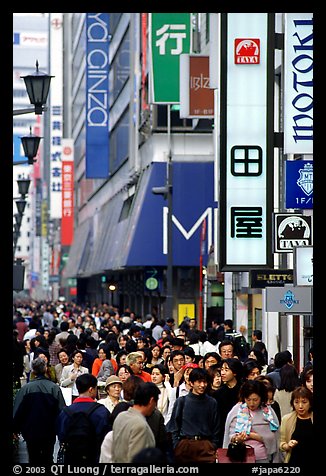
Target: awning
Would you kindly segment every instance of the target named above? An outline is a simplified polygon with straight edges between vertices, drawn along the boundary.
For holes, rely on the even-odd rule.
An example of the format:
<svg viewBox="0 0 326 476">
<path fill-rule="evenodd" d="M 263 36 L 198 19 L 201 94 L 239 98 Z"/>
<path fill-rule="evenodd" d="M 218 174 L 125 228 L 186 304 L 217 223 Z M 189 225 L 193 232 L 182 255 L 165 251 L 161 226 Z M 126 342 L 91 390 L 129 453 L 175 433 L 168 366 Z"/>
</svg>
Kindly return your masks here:
<svg viewBox="0 0 326 476">
<path fill-rule="evenodd" d="M 125 191 L 117 194 L 100 210 L 96 230 L 92 236 L 88 237 L 88 229 L 77 230 L 76 235 L 82 233 L 84 237 L 80 244 L 77 240 L 73 243 L 72 252 L 74 253 L 71 266 L 74 272 L 73 276 L 88 276 L 102 273 L 107 270 L 117 270 L 129 267 L 166 266 L 167 262 L 166 250 L 163 245 L 166 241 L 166 212 L 167 202 L 163 196 L 152 194 L 152 188 L 166 185 L 166 163 L 156 162 L 144 170 L 138 182 L 129 213 L 121 213 L 127 196 Z M 173 266 L 199 266 L 201 224 L 206 217 L 206 234 L 204 255 L 208 254 L 209 247 L 213 241 L 213 228 L 214 206 L 213 179 L 214 175 L 213 162 L 190 163 L 180 162 L 173 162 L 173 231 L 172 235 L 173 249 Z"/>
<path fill-rule="evenodd" d="M 69 251 L 69 256 L 66 264 L 63 270 L 62 274 L 63 278 L 73 278 L 78 276 L 79 272 L 80 265 L 85 254 L 89 248 L 89 244 L 90 220 L 88 219 L 81 223 L 74 232 L 74 239 Z"/>
</svg>

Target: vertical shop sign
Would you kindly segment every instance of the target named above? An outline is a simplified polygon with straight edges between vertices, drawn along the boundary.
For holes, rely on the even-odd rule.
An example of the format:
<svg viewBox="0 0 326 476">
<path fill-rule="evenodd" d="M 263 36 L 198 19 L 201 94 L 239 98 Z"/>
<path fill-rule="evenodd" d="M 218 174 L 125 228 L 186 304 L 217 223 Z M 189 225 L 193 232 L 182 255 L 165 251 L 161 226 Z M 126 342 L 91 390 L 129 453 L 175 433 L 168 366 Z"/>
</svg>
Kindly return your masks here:
<svg viewBox="0 0 326 476">
<path fill-rule="evenodd" d="M 284 154 L 313 154 L 313 13 L 286 13 L 285 18 L 284 66 Z"/>
<path fill-rule="evenodd" d="M 87 13 L 86 16 L 86 178 L 108 178 L 109 174 L 109 13 Z"/>
<path fill-rule="evenodd" d="M 50 113 L 50 183 L 49 202 L 50 218 L 53 219 L 61 218 L 61 181 L 62 165 L 61 161 L 62 139 L 62 126 L 63 116 L 62 112 L 63 96 L 63 13 L 50 13 L 50 72 L 55 76 L 55 80 L 51 82 Z"/>
<path fill-rule="evenodd" d="M 273 42 L 275 14 L 261 13 L 232 13 L 221 15 L 221 35 L 222 53 L 221 58 L 221 139 L 220 206 L 219 241 L 221 245 L 220 264 L 222 271 L 247 270 L 253 267 L 271 267 L 273 255 L 270 237 L 272 229 L 272 183 L 273 145 L 271 139 L 273 135 L 273 111 L 274 51 Z"/>
<path fill-rule="evenodd" d="M 74 212 L 74 156 L 73 139 L 63 139 L 62 142 L 62 209 L 61 232 L 61 246 L 70 246 L 73 240 Z"/>
<path fill-rule="evenodd" d="M 150 13 L 150 40 L 151 62 L 151 102 L 159 104 L 168 104 L 179 103 L 179 65 L 180 55 L 184 53 L 190 53 L 192 44 L 191 38 L 192 34 L 191 29 L 191 13 Z"/>
</svg>

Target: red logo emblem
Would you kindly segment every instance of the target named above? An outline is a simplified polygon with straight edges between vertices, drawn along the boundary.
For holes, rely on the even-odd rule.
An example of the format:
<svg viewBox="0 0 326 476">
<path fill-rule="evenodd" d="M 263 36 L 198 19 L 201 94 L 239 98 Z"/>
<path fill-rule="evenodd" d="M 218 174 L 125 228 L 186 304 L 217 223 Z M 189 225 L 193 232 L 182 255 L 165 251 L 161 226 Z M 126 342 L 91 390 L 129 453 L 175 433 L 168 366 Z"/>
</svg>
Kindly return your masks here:
<svg viewBox="0 0 326 476">
<path fill-rule="evenodd" d="M 260 39 L 246 39 L 240 38 L 242 39 L 235 39 L 235 52 L 234 50 L 235 58 L 235 64 L 260 64 Z"/>
</svg>

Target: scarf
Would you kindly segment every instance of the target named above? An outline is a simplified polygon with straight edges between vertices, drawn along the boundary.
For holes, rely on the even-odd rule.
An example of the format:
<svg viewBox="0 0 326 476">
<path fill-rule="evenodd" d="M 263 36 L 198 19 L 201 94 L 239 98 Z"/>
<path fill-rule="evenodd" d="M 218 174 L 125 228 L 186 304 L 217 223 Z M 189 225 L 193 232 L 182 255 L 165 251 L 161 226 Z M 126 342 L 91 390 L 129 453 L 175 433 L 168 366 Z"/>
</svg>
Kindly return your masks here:
<svg viewBox="0 0 326 476">
<path fill-rule="evenodd" d="M 235 428 L 235 432 L 238 433 L 245 431 L 247 435 L 250 433 L 252 425 L 252 417 L 250 412 L 246 403 L 243 403 L 239 406 Z M 277 421 L 274 418 L 269 405 L 264 405 L 261 407 L 264 419 L 264 420 L 268 421 L 270 430 L 274 432 L 278 429 L 279 425 Z"/>
</svg>

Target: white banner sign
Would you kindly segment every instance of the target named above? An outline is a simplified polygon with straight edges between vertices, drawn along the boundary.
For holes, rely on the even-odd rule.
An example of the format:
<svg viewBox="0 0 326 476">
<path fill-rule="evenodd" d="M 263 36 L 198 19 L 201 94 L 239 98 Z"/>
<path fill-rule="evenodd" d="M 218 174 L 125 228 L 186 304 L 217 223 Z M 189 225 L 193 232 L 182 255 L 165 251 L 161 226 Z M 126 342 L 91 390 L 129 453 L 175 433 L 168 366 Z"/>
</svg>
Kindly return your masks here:
<svg viewBox="0 0 326 476">
<path fill-rule="evenodd" d="M 284 154 L 313 154 L 313 13 L 286 13 L 285 18 L 284 70 Z"/>
</svg>

